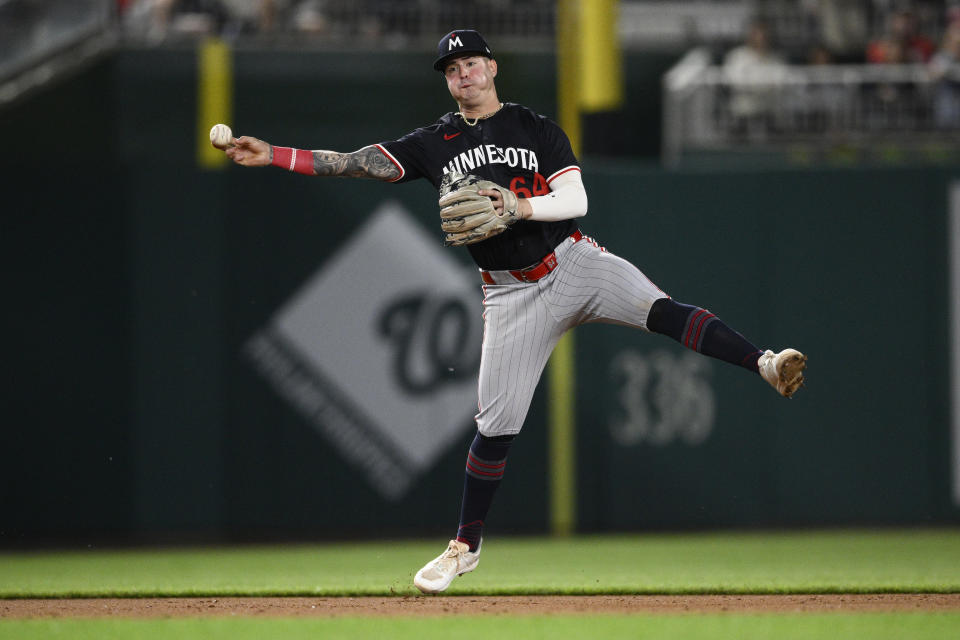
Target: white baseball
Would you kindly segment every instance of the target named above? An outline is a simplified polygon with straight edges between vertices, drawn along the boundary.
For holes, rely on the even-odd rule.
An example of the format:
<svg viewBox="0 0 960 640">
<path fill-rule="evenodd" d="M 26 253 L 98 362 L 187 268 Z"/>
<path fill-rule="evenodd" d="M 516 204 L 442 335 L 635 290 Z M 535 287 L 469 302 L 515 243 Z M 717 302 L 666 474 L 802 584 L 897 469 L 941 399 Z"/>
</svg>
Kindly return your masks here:
<svg viewBox="0 0 960 640">
<path fill-rule="evenodd" d="M 210 141 L 213 146 L 219 149 L 226 149 L 232 146 L 232 131 L 230 127 L 224 124 L 216 124 L 211 129 L 209 135 Z"/>
</svg>

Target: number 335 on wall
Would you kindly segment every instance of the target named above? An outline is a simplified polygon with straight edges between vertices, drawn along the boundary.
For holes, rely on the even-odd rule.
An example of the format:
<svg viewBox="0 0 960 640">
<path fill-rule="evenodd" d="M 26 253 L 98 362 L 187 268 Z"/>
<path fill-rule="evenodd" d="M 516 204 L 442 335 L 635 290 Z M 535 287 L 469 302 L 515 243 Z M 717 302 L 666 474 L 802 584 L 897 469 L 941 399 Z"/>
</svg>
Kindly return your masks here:
<svg viewBox="0 0 960 640">
<path fill-rule="evenodd" d="M 674 354 L 663 349 L 646 354 L 631 350 L 624 350 L 610 362 L 609 371 L 619 402 L 612 415 L 609 426 L 613 440 L 624 447 L 645 443 L 655 446 L 665 446 L 677 439 L 693 447 L 707 441 L 714 427 L 716 402 L 714 391 L 708 379 L 711 372 L 710 363 L 692 353 Z"/>
</svg>

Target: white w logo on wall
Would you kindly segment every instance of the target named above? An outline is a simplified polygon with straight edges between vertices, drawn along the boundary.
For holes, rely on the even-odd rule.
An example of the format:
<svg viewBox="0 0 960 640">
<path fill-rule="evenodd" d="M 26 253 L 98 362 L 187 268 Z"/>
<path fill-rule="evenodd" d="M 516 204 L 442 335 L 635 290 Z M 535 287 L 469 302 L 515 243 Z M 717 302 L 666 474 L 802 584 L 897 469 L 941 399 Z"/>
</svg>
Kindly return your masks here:
<svg viewBox="0 0 960 640">
<path fill-rule="evenodd" d="M 429 469 L 451 443 L 473 425 L 482 325 L 482 302 L 474 271 L 459 264 L 395 202 L 381 206 L 347 244 L 324 264 L 245 346 L 246 353 L 279 394 L 337 448 L 341 455 L 363 471 L 371 485 L 387 499 L 400 499 L 419 475 Z"/>
</svg>

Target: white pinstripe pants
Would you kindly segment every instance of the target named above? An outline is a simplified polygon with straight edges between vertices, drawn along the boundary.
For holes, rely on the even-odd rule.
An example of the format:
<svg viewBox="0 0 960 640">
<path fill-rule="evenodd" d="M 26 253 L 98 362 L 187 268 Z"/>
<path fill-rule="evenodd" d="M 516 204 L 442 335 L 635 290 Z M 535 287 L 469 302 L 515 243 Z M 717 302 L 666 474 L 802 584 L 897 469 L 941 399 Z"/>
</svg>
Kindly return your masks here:
<svg viewBox="0 0 960 640">
<path fill-rule="evenodd" d="M 544 278 L 532 283 L 520 282 L 504 270 L 488 272 L 497 284 L 484 285 L 484 331 L 478 389 L 479 412 L 476 417 L 479 432 L 486 436 L 514 435 L 522 429 L 534 391 L 547 361 L 558 341 L 567 330 L 584 323 L 607 322 L 646 330 L 647 315 L 654 301 L 667 296 L 631 263 L 602 249 L 591 238 L 585 237 L 578 242 L 569 237 L 555 249 L 558 266 Z"/>
</svg>

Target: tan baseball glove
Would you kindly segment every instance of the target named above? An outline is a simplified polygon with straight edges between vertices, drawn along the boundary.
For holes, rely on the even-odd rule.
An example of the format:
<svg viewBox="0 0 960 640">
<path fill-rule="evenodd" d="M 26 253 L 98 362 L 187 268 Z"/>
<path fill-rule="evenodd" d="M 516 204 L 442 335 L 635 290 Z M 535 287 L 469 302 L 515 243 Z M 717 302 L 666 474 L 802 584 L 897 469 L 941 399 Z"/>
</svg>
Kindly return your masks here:
<svg viewBox="0 0 960 640">
<path fill-rule="evenodd" d="M 517 196 L 509 190 L 493 182 L 471 175 L 447 173 L 441 183 L 439 204 L 442 230 L 446 233 L 444 245 L 449 246 L 459 246 L 473 244 L 499 234 L 520 219 Z M 503 201 L 503 209 L 499 212 L 495 209 L 491 198 L 479 194 L 479 190 L 496 190 L 501 193 Z"/>
</svg>

